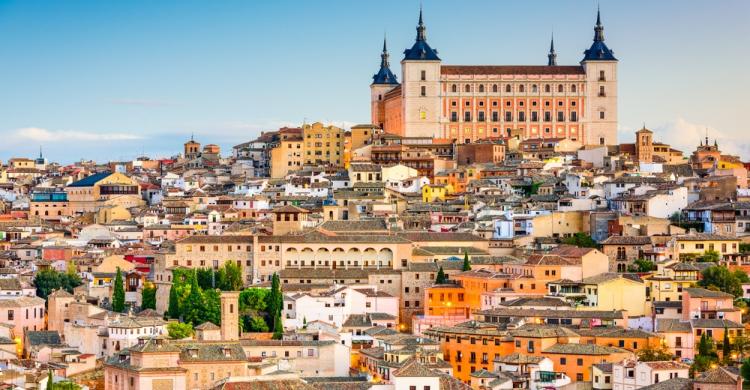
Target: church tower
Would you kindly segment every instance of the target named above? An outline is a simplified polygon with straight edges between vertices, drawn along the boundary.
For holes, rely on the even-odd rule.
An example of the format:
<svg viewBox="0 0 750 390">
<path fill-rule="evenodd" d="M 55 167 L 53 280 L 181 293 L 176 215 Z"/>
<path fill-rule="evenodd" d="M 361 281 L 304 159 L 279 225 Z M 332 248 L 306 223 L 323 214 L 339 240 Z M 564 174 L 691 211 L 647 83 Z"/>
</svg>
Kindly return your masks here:
<svg viewBox="0 0 750 390">
<path fill-rule="evenodd" d="M 370 87 L 371 91 L 371 123 L 381 129 L 388 130 L 384 128 L 385 124 L 385 95 L 399 84 L 396 77 L 390 69 L 389 55 L 387 48 L 386 40 L 384 37 L 383 48 L 381 55 L 381 64 L 378 73 L 373 76 L 373 81 Z"/>
<path fill-rule="evenodd" d="M 548 66 L 557 66 L 557 55 L 554 48 L 554 37 L 552 34 L 550 45 L 550 50 L 548 56 Z"/>
<path fill-rule="evenodd" d="M 584 57 L 581 63 L 585 72 L 586 82 L 585 119 L 584 123 L 585 145 L 613 145 L 617 143 L 617 125 L 618 121 L 617 106 L 617 66 L 618 62 L 613 53 L 604 42 L 604 28 L 601 22 L 600 13 L 597 10 L 597 21 L 594 29 L 595 33 L 592 45 L 588 50 L 584 51 Z"/>
<path fill-rule="evenodd" d="M 635 146 L 636 158 L 638 162 L 650 163 L 653 162 L 653 131 L 646 129 L 644 124 L 643 128 L 636 132 L 636 142 Z"/>
<path fill-rule="evenodd" d="M 201 144 L 195 141 L 191 134 L 191 139 L 184 144 L 184 155 L 186 159 L 191 160 L 197 158 L 200 154 L 200 148 Z"/>
<path fill-rule="evenodd" d="M 426 40 L 426 28 L 423 22 L 422 10 L 420 9 L 416 40 L 412 47 L 404 51 L 404 57 L 401 62 L 402 68 L 402 111 L 403 135 L 409 137 L 440 137 L 441 99 L 440 83 L 441 71 L 441 60 L 437 54 L 437 50 L 431 49 Z"/>
<path fill-rule="evenodd" d="M 221 292 L 220 299 L 221 324 L 220 328 L 221 332 L 221 339 L 225 341 L 233 341 L 239 339 L 239 306 L 239 292 L 235 291 L 227 291 L 225 292 Z"/>
</svg>

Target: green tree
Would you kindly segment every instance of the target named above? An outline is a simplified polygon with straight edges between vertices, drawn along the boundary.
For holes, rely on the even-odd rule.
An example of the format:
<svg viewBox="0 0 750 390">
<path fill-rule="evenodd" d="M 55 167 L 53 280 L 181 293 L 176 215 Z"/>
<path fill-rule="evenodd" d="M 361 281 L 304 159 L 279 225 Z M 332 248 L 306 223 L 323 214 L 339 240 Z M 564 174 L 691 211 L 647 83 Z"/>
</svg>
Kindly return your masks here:
<svg viewBox="0 0 750 390">
<path fill-rule="evenodd" d="M 212 288 L 216 288 L 215 281 L 215 273 L 213 269 L 207 268 L 199 268 L 196 272 L 197 281 L 199 286 L 204 290 L 210 289 Z"/>
<path fill-rule="evenodd" d="M 750 345 L 750 339 L 743 335 L 739 335 L 735 337 L 733 347 L 738 354 L 740 360 L 744 359 L 744 355 Z"/>
<path fill-rule="evenodd" d="M 740 243 L 739 246 L 739 251 L 742 253 L 750 252 L 750 243 Z"/>
<path fill-rule="evenodd" d="M 740 369 L 741 374 L 745 381 L 750 381 L 750 359 L 747 359 L 743 361 L 743 362 Z"/>
<path fill-rule="evenodd" d="M 729 333 L 727 328 L 725 325 L 724 330 L 724 332 L 722 344 L 722 357 L 723 361 L 727 363 L 731 361 L 731 354 L 732 346 L 729 339 Z"/>
<path fill-rule="evenodd" d="M 714 250 L 706 250 L 701 257 L 702 262 L 711 262 L 718 263 L 721 258 L 721 257 L 720 253 Z"/>
<path fill-rule="evenodd" d="M 203 300 L 205 308 L 201 319 L 201 323 L 208 321 L 213 323 L 217 325 L 221 325 L 220 298 L 220 291 L 217 289 L 209 289 L 203 291 Z"/>
<path fill-rule="evenodd" d="M 206 309 L 203 294 L 197 282 L 197 278 L 192 278 L 191 282 L 189 295 L 187 297 L 180 305 L 180 313 L 182 316 L 184 322 L 189 323 L 195 326 L 203 323 L 204 313 Z"/>
<path fill-rule="evenodd" d="M 36 291 L 37 296 L 46 300 L 50 293 L 55 290 L 63 289 L 72 294 L 74 288 L 82 284 L 80 277 L 74 273 L 61 273 L 53 269 L 48 269 L 37 272 L 33 282 L 37 290 Z"/>
<path fill-rule="evenodd" d="M 469 259 L 468 252 L 465 252 L 462 266 L 462 271 L 470 271 L 471 269 L 471 265 Z"/>
<path fill-rule="evenodd" d="M 275 317 L 274 324 L 274 330 L 273 339 L 280 340 L 282 339 L 283 335 L 283 327 L 281 314 L 279 311 Z"/>
<path fill-rule="evenodd" d="M 168 313 L 169 317 L 175 319 L 179 318 L 180 314 L 179 299 L 177 288 L 174 282 L 170 288 L 168 308 Z"/>
<path fill-rule="evenodd" d="M 242 273 L 241 267 L 232 261 L 227 261 L 219 270 L 217 276 L 217 287 L 223 291 L 237 291 L 242 290 L 243 286 Z"/>
<path fill-rule="evenodd" d="M 53 379 L 53 375 L 51 370 L 49 370 L 48 373 L 47 384 L 46 388 L 48 389 L 46 390 L 52 390 L 54 386 Z"/>
<path fill-rule="evenodd" d="M 125 293 L 123 284 L 123 280 L 121 271 L 119 267 L 117 267 L 116 275 L 114 283 L 114 289 L 112 297 L 112 307 L 113 311 L 118 312 L 123 312 L 125 309 Z"/>
<path fill-rule="evenodd" d="M 253 317 L 246 314 L 243 318 L 243 327 L 242 327 L 244 331 L 253 332 L 268 332 L 269 328 L 267 323 L 263 317 Z"/>
<path fill-rule="evenodd" d="M 435 281 L 436 284 L 444 284 L 447 282 L 447 278 L 442 266 L 440 266 Z"/>
<path fill-rule="evenodd" d="M 156 309 L 156 293 L 157 291 L 156 286 L 150 283 L 146 283 L 142 289 L 141 309 Z"/>
<path fill-rule="evenodd" d="M 742 283 L 747 283 L 748 277 L 746 273 L 742 270 L 730 271 L 724 266 L 713 266 L 706 269 L 702 272 L 702 278 L 698 283 L 699 286 L 706 288 L 711 288 L 713 287 L 721 291 L 734 295 L 735 297 L 739 297 L 743 295 Z"/>
<path fill-rule="evenodd" d="M 274 273 L 272 280 L 271 292 L 268 296 L 268 301 L 267 305 L 268 311 L 271 321 L 269 328 L 273 329 L 276 333 L 278 327 L 280 330 L 281 312 L 283 308 L 283 295 L 281 290 L 280 281 L 278 274 Z"/>
<path fill-rule="evenodd" d="M 193 327 L 190 323 L 170 322 L 167 325 L 167 329 L 169 337 L 173 339 L 181 339 L 186 338 L 192 336 L 194 331 Z"/>
<path fill-rule="evenodd" d="M 651 346 L 646 346 L 646 347 L 638 351 L 636 355 L 637 355 L 639 361 L 647 362 L 656 361 L 668 361 L 673 359 L 672 353 L 664 346 L 655 347 Z"/>
<path fill-rule="evenodd" d="M 633 263 L 631 267 L 627 267 L 630 272 L 637 272 L 641 273 L 650 272 L 656 270 L 656 266 L 654 262 L 646 259 L 636 259 Z"/>
<path fill-rule="evenodd" d="M 569 237 L 563 238 L 561 241 L 562 244 L 578 246 L 584 248 L 597 248 L 597 244 L 592 237 L 587 234 L 582 232 L 579 232 Z"/>
<path fill-rule="evenodd" d="M 258 312 L 262 312 L 266 311 L 268 302 L 269 302 L 268 297 L 272 291 L 266 288 L 248 288 L 240 291 L 239 302 L 239 306 L 241 313 L 250 310 Z"/>
</svg>

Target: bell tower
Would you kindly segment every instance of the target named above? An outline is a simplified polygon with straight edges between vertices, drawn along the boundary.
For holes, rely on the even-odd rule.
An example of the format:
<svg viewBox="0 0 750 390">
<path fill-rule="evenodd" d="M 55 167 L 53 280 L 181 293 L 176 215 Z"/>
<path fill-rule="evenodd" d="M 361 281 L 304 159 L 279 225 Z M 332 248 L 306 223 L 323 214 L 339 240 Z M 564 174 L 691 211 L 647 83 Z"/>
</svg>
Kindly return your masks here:
<svg viewBox="0 0 750 390">
<path fill-rule="evenodd" d="M 239 292 L 235 291 L 229 291 L 227 292 L 222 292 L 220 296 L 221 326 L 221 339 L 227 341 L 239 340 Z"/>
<path fill-rule="evenodd" d="M 581 63 L 585 72 L 586 88 L 584 132 L 586 145 L 613 145 L 617 143 L 618 108 L 617 103 L 617 67 L 618 61 L 614 56 L 614 52 L 608 48 L 604 41 L 604 30 L 599 11 L 597 11 L 597 17 L 593 42 L 590 48 L 584 52 L 584 57 Z"/>
</svg>

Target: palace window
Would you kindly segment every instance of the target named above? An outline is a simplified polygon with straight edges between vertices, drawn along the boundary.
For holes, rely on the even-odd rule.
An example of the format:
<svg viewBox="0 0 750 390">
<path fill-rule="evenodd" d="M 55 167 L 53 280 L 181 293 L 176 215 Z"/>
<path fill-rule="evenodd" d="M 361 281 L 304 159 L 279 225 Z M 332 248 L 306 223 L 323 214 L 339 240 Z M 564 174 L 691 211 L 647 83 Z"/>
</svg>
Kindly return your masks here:
<svg viewBox="0 0 750 390">
<path fill-rule="evenodd" d="M 560 93 L 564 92 L 564 88 L 562 84 L 559 84 L 558 87 L 558 92 Z"/>
<path fill-rule="evenodd" d="M 492 88 L 492 92 L 495 93 L 499 92 L 498 91 L 498 86 L 497 84 L 493 84 Z"/>
<path fill-rule="evenodd" d="M 451 87 L 451 92 L 456 93 L 457 91 L 457 85 L 453 84 Z"/>
<path fill-rule="evenodd" d="M 506 111 L 505 114 L 505 121 L 512 121 L 512 112 L 510 111 Z"/>
<path fill-rule="evenodd" d="M 479 91 L 480 93 L 484 93 L 485 92 L 485 88 L 483 84 L 480 84 L 479 87 Z"/>
<path fill-rule="evenodd" d="M 511 85 L 507 84 L 509 85 L 506 85 L 505 90 L 506 93 L 510 93 L 511 91 Z"/>
<path fill-rule="evenodd" d="M 523 93 L 524 91 L 525 93 L 525 87 L 522 83 L 522 85 L 519 85 L 519 92 Z"/>
<path fill-rule="evenodd" d="M 483 111 L 479 111 L 478 114 L 478 121 L 483 122 L 485 121 L 485 112 Z"/>
<path fill-rule="evenodd" d="M 471 113 L 470 111 L 466 111 L 464 114 L 464 121 L 467 122 L 471 122 Z"/>
<path fill-rule="evenodd" d="M 426 86 L 421 86 L 421 96 L 426 96 Z"/>
<path fill-rule="evenodd" d="M 537 93 L 538 91 L 538 86 L 535 84 L 533 84 L 532 87 L 532 91 L 533 93 Z"/>
<path fill-rule="evenodd" d="M 599 95 L 597 96 L 604 97 L 606 96 L 605 90 L 605 88 L 604 86 L 600 86 L 599 91 Z"/>
<path fill-rule="evenodd" d="M 471 85 L 467 84 L 466 84 L 464 89 L 466 93 L 470 93 L 471 91 Z"/>
<path fill-rule="evenodd" d="M 524 121 L 526 120 L 525 116 L 525 112 L 524 111 L 520 111 L 518 114 L 518 120 L 523 122 Z"/>
<path fill-rule="evenodd" d="M 427 71 L 423 70 L 421 72 L 421 81 L 425 81 L 426 79 L 426 72 Z"/>
<path fill-rule="evenodd" d="M 551 92 L 551 88 L 549 84 L 546 84 L 545 87 L 545 93 L 549 93 Z"/>
<path fill-rule="evenodd" d="M 575 84 L 571 85 L 571 92 L 575 93 L 576 91 L 577 93 L 577 88 Z"/>
</svg>

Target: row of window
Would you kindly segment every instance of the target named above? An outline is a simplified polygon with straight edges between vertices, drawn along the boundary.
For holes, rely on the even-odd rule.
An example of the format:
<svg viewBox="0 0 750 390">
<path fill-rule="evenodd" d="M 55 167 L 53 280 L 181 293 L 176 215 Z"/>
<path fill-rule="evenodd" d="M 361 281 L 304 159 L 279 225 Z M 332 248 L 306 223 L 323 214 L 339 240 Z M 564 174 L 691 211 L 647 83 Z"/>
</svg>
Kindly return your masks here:
<svg viewBox="0 0 750 390">
<path fill-rule="evenodd" d="M 554 114 L 550 111 L 543 111 L 543 122 L 551 122 Z M 512 122 L 514 117 L 512 111 L 504 111 L 504 122 Z M 528 119 L 532 122 L 539 122 L 539 111 L 532 111 Z M 565 111 L 557 111 L 556 121 L 561 122 L 566 121 Z M 522 122 L 528 121 L 525 111 L 519 111 L 517 117 L 517 121 Z M 578 122 L 578 116 L 576 111 L 570 111 L 568 118 L 570 122 Z M 477 111 L 477 122 L 486 122 L 485 111 Z M 463 117 L 463 122 L 472 122 L 472 111 L 465 111 Z M 491 122 L 500 122 L 500 113 L 494 110 L 491 114 Z M 450 122 L 458 122 L 459 118 L 458 112 L 452 110 L 450 118 Z"/>
<path fill-rule="evenodd" d="M 549 84 L 545 84 L 542 89 L 543 89 L 544 93 L 552 93 L 554 88 L 559 93 L 563 93 L 567 90 L 564 84 L 557 84 L 556 88 Z M 498 93 L 501 88 L 498 84 L 492 84 L 491 87 L 487 87 L 483 84 L 479 84 L 477 87 L 477 93 L 485 93 L 487 89 L 494 93 Z M 472 93 L 475 87 L 471 84 L 465 84 L 462 89 L 464 93 Z M 512 84 L 505 84 L 504 89 L 506 93 L 512 93 L 515 89 Z M 538 93 L 540 89 L 537 84 L 532 84 L 530 87 L 530 93 Z M 517 92 L 524 93 L 526 92 L 526 84 L 519 84 L 517 87 Z M 452 84 L 449 90 L 453 93 L 459 93 L 459 88 L 458 84 Z M 578 90 L 577 84 L 571 84 L 568 90 L 572 93 L 576 93 Z"/>
<path fill-rule="evenodd" d="M 43 318 L 44 316 L 44 309 L 42 308 L 34 308 L 33 311 L 33 318 Z M 11 309 L 7 311 L 7 321 L 11 321 L 15 320 L 15 310 Z M 25 310 L 25 319 L 30 319 L 30 311 L 27 307 Z"/>
</svg>

